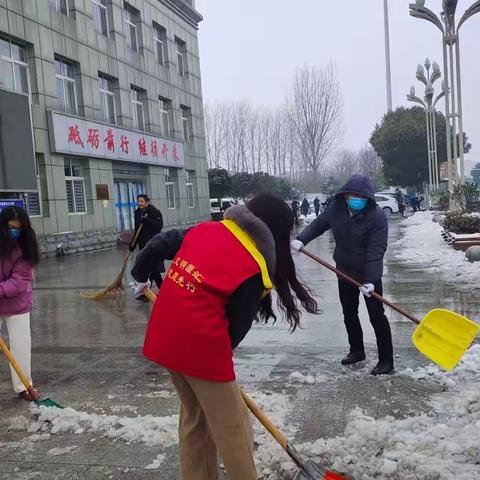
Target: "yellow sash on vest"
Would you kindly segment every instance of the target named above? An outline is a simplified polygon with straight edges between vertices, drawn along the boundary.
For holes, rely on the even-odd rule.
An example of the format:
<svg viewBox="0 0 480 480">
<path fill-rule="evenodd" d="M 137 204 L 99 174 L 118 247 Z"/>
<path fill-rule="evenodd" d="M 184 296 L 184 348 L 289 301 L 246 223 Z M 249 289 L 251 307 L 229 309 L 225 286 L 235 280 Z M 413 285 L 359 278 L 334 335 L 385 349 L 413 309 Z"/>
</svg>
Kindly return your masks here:
<svg viewBox="0 0 480 480">
<path fill-rule="evenodd" d="M 264 287 L 267 291 L 272 289 L 273 285 L 269 275 L 265 259 L 258 249 L 255 243 L 245 230 L 242 229 L 237 223 L 230 219 L 226 219 L 221 222 L 239 241 L 252 256 L 260 268 Z"/>
</svg>

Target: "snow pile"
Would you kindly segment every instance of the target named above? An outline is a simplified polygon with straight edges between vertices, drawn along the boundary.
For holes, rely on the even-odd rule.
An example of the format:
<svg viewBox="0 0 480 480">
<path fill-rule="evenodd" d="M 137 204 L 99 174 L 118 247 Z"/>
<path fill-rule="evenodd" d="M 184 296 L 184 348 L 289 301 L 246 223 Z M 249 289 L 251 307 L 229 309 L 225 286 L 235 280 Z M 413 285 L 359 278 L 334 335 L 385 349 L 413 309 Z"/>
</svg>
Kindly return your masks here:
<svg viewBox="0 0 480 480">
<path fill-rule="evenodd" d="M 159 469 L 166 457 L 164 454 L 158 454 L 156 458 L 152 461 L 153 462 L 145 467 L 146 470 L 153 469 Z"/>
<path fill-rule="evenodd" d="M 47 451 L 47 454 L 53 456 L 58 456 L 66 454 L 71 452 L 77 449 L 78 448 L 75 444 L 71 446 L 63 447 L 59 447 L 53 448 Z"/>
<path fill-rule="evenodd" d="M 463 252 L 454 250 L 441 237 L 442 228 L 439 224 L 432 222 L 433 212 L 418 212 L 402 222 L 403 230 L 403 237 L 392 245 L 397 248 L 395 256 L 405 263 L 424 266 L 428 266 L 430 272 L 439 274 L 448 282 L 457 282 L 467 284 L 469 288 L 477 284 L 480 274 L 480 267 L 467 261 Z"/>
<path fill-rule="evenodd" d="M 142 442 L 148 445 L 168 447 L 177 443 L 177 435 L 178 415 L 163 417 L 154 417 L 150 415 L 135 417 L 121 417 L 114 415 L 89 414 L 85 412 L 80 412 L 70 408 L 61 409 L 42 406 L 38 407 L 34 406 L 31 410 L 33 414 L 38 415 L 38 419 L 30 424 L 28 431 L 54 434 L 63 433 L 70 433 L 81 434 L 85 432 L 96 433 L 115 440 L 120 439 L 128 443 L 135 442 Z"/>
<path fill-rule="evenodd" d="M 283 450 L 276 441 L 256 419 L 252 417 L 252 421 L 254 428 L 254 432 L 255 442 L 258 446 L 255 453 L 255 458 L 259 476 L 263 480 L 279 480 L 279 472 L 290 473 L 290 479 L 295 471 L 295 466 Z M 251 395 L 254 400 L 266 414 L 277 428 L 289 439 L 293 439 L 297 430 L 294 426 L 288 423 L 289 414 L 291 409 L 291 402 L 288 396 L 276 393 L 253 393 Z"/>
<path fill-rule="evenodd" d="M 384 480 L 416 480 L 420 479 L 443 480 L 472 480 L 480 478 L 480 346 L 476 345 L 471 348 L 455 371 L 448 373 L 429 367 L 407 372 L 413 378 L 432 378 L 443 383 L 449 390 L 433 397 L 432 402 L 432 410 L 428 415 L 424 414 L 404 419 L 396 419 L 389 416 L 378 420 L 366 415 L 359 407 L 350 413 L 344 436 L 301 445 L 300 449 L 302 453 L 337 470 L 350 473 L 358 480 L 364 480 L 376 478 Z"/>
<path fill-rule="evenodd" d="M 313 385 L 316 381 L 314 377 L 310 374 L 305 375 L 297 371 L 295 371 L 288 376 L 288 380 L 292 380 L 292 381 L 304 384 L 308 384 Z"/>
</svg>

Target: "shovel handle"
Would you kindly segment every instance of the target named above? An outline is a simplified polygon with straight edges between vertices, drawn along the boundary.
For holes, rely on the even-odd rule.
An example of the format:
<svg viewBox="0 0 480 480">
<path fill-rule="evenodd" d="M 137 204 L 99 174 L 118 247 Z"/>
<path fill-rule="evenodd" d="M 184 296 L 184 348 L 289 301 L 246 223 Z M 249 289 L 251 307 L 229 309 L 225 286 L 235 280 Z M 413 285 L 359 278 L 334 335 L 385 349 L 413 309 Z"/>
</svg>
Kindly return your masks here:
<svg viewBox="0 0 480 480">
<path fill-rule="evenodd" d="M 239 387 L 243 399 L 248 408 L 251 412 L 266 429 L 274 438 L 280 445 L 286 452 L 288 448 L 288 443 L 286 438 L 271 421 L 267 416 L 258 406 L 248 394 L 240 387 Z"/>
<path fill-rule="evenodd" d="M 0 336 L 0 348 L 3 352 L 12 367 L 15 371 L 25 387 L 28 391 L 31 387 L 31 384 L 23 372 L 13 356 L 5 343 Z"/>
<path fill-rule="evenodd" d="M 300 251 L 315 261 L 320 264 L 334 273 L 339 277 L 346 281 L 352 285 L 358 288 L 362 287 L 362 284 L 348 275 L 342 272 L 325 261 L 304 248 L 303 247 Z M 422 322 L 407 311 L 388 300 L 374 291 L 369 294 L 374 298 L 380 301 L 418 325 Z"/>
</svg>

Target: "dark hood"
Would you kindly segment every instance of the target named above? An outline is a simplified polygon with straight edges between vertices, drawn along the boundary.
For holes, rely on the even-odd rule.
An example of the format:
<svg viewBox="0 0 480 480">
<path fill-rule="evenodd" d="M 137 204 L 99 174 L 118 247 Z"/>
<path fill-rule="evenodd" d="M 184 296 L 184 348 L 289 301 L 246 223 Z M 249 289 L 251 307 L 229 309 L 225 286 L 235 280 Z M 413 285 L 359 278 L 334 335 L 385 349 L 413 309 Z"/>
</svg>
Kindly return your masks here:
<svg viewBox="0 0 480 480">
<path fill-rule="evenodd" d="M 369 178 L 365 176 L 356 174 L 352 176 L 338 192 L 336 195 L 336 197 L 349 193 L 358 194 L 362 195 L 375 202 L 375 196 Z"/>
</svg>

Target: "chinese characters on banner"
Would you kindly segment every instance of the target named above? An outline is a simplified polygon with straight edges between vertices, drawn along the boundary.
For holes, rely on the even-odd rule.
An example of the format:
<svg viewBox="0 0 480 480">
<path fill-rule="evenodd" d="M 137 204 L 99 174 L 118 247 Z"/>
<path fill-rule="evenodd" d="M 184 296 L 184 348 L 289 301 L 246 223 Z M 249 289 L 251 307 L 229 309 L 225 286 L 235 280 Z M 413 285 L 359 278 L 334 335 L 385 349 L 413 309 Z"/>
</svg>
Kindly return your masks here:
<svg viewBox="0 0 480 480">
<path fill-rule="evenodd" d="M 55 112 L 49 112 L 50 141 L 53 152 L 104 158 L 173 167 L 184 167 L 185 159 L 184 144 L 181 142 L 123 129 Z"/>
</svg>

